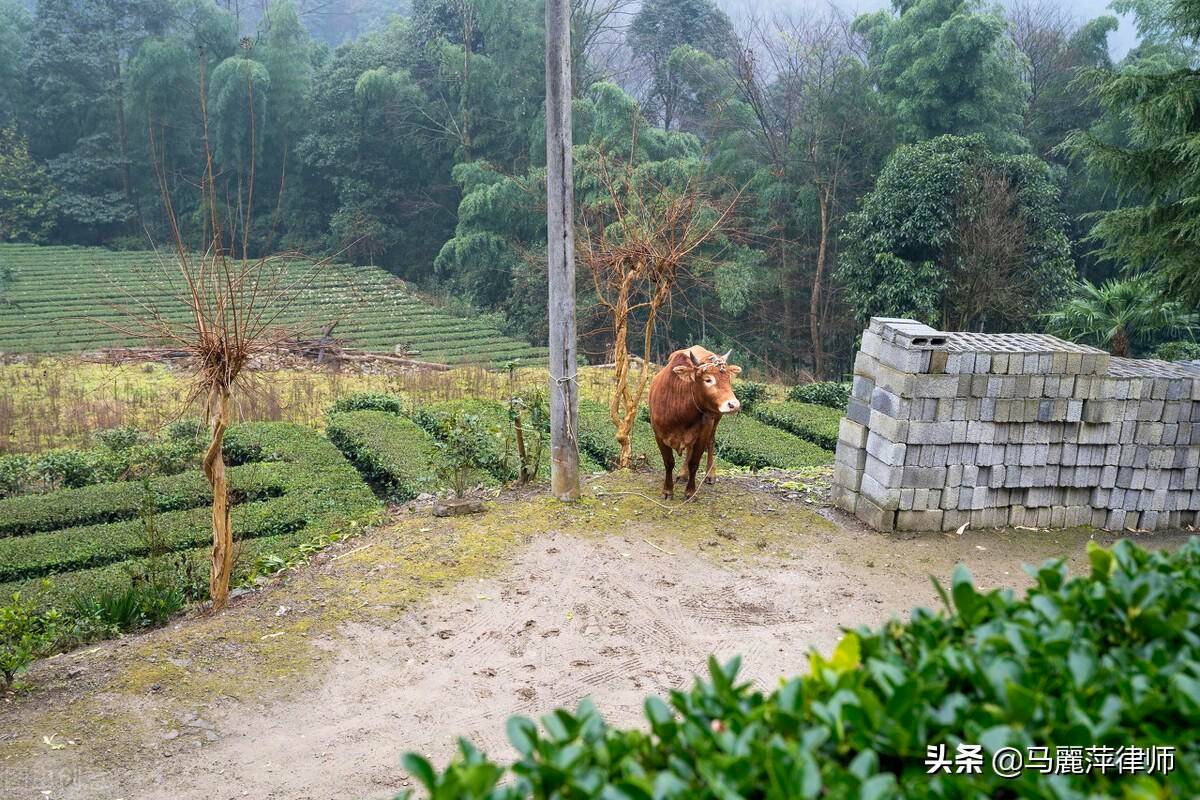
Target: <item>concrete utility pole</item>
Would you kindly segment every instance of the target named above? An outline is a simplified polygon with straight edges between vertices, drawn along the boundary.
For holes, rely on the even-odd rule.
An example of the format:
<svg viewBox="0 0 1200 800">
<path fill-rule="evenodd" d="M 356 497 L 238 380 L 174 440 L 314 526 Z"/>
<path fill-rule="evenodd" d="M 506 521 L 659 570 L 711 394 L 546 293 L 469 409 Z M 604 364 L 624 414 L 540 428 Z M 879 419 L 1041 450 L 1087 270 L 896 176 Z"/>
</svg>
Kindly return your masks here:
<svg viewBox="0 0 1200 800">
<path fill-rule="evenodd" d="M 572 85 L 569 0 L 546 0 L 546 121 L 549 312 L 549 344 L 552 492 L 559 500 L 573 500 L 579 497 L 577 425 L 578 384 L 576 378 L 575 264 L 573 226 L 572 103 Z"/>
</svg>

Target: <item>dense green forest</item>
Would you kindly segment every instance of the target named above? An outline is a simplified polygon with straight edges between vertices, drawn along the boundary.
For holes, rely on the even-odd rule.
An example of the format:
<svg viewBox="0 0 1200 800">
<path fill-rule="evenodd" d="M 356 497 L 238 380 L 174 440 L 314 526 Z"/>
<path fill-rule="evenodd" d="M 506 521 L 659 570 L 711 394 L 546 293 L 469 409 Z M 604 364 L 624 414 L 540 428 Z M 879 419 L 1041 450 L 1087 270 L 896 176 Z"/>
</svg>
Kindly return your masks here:
<svg viewBox="0 0 1200 800">
<path fill-rule="evenodd" d="M 1145 353 L 1171 339 L 1191 339 L 1200 300 L 1200 1 L 1115 0 L 1112 9 L 1136 21 L 1139 43 L 1116 64 L 1107 45 L 1117 18 L 1077 19 L 1052 0 L 1016 0 L 1003 8 L 969 0 L 894 0 L 894 9 L 851 18 L 832 10 L 794 17 L 766 14 L 732 20 L 710 0 L 573 0 L 576 186 L 583 240 L 614 220 L 614 206 L 655 217 L 655 198 L 690 198 L 696 218 L 717 215 L 720 231 L 690 253 L 655 324 L 660 351 L 692 341 L 738 351 L 741 362 L 789 376 L 835 377 L 846 368 L 857 330 L 870 314 L 914 316 L 947 328 L 982 330 L 1048 329 L 1126 352 Z M 350 27 L 314 19 L 292 0 L 272 0 L 248 13 L 233 0 L 43 0 L 0 0 L 0 239 L 134 249 L 170 242 L 174 220 L 191 246 L 205 246 L 210 212 L 199 190 L 210 152 L 223 215 L 248 234 L 225 246 L 251 257 L 285 249 L 383 267 L 467 311 L 496 314 L 511 334 L 545 343 L 543 6 L 538 0 L 428 0 L 374 5 Z M 608 360 L 611 339 L 586 267 L 580 266 L 581 349 L 595 362 Z"/>
</svg>

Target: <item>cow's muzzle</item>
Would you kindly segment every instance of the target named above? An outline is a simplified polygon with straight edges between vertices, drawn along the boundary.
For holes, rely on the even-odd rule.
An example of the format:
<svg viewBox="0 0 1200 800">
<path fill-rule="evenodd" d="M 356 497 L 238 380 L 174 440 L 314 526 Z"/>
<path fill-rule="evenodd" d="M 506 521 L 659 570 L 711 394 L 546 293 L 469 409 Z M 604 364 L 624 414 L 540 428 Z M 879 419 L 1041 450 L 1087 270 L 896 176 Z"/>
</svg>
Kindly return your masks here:
<svg viewBox="0 0 1200 800">
<path fill-rule="evenodd" d="M 740 402 L 735 398 L 723 402 L 720 407 L 720 411 L 722 414 L 736 412 L 740 410 L 741 406 Z"/>
</svg>

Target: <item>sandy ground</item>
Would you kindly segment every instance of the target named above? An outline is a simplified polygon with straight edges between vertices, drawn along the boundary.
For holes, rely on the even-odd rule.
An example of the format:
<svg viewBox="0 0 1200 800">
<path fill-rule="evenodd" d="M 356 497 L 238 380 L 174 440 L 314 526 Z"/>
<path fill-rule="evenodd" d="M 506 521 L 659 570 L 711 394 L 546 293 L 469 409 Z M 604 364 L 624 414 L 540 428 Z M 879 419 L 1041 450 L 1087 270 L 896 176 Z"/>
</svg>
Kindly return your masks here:
<svg viewBox="0 0 1200 800">
<path fill-rule="evenodd" d="M 831 650 L 843 626 L 872 625 L 937 600 L 927 575 L 947 578 L 955 562 L 966 561 L 982 587 L 1027 585 L 1020 564 L 1060 555 L 1081 569 L 1088 532 L 976 532 L 903 538 L 878 535 L 826 510 L 814 515 L 799 497 L 747 480 L 719 484 L 686 520 L 665 512 L 650 498 L 625 497 L 621 517 L 540 517 L 485 577 L 464 576 L 397 610 L 367 592 L 395 563 L 385 558 L 365 563 L 365 552 L 398 552 L 393 530 L 371 534 L 344 558 L 331 555 L 306 575 L 241 600 L 220 623 L 268 630 L 272 618 L 320 621 L 332 606 L 313 601 L 317 586 L 338 586 L 363 599 L 362 613 L 344 614 L 328 627 L 308 628 L 316 655 L 295 672 L 276 674 L 266 695 L 200 690 L 187 677 L 199 668 L 186 648 L 211 650 L 235 638 L 228 628 L 212 635 L 212 620 L 197 620 L 41 665 L 31 673 L 32 690 L 1 708 L 0 798 L 162 798 L 390 798 L 410 784 L 398 761 L 405 750 L 417 750 L 443 764 L 462 734 L 493 755 L 509 756 L 503 721 L 513 712 L 533 716 L 589 697 L 615 723 L 638 724 L 644 695 L 689 685 L 709 654 L 744 656 L 744 677 L 769 690 L 781 677 L 805 670 L 808 649 Z M 145 659 L 174 665 L 149 685 L 128 679 Z M 723 513 L 735 492 L 750 514 L 778 516 L 778 525 Z M 1182 535 L 1150 538 L 1151 545 L 1173 546 Z M 423 520 L 410 520 L 424 536 L 439 533 Z M 57 750 L 40 737 L 50 734 L 70 745 Z M 238 669 L 236 649 L 218 667 Z M 773 535 L 756 540 L 756 524 Z"/>
</svg>

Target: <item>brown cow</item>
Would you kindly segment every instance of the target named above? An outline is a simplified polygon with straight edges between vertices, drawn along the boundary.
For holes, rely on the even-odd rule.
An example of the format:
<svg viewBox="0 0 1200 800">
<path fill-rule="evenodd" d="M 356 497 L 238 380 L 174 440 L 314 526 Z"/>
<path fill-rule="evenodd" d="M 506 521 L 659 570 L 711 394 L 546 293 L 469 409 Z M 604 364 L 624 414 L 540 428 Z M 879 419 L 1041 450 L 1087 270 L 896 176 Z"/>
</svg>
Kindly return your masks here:
<svg viewBox="0 0 1200 800">
<path fill-rule="evenodd" d="M 666 366 L 652 379 L 649 395 L 650 419 L 665 467 L 663 497 L 673 498 L 675 454 L 686 455 L 687 471 L 686 497 L 691 498 L 696 491 L 695 478 L 701 455 L 708 453 L 705 483 L 715 483 L 714 454 L 715 434 L 721 415 L 740 410 L 740 404 L 731 387 L 731 378 L 741 372 L 741 368 L 727 363 L 730 353 L 720 356 L 698 346 L 673 352 Z"/>
</svg>

